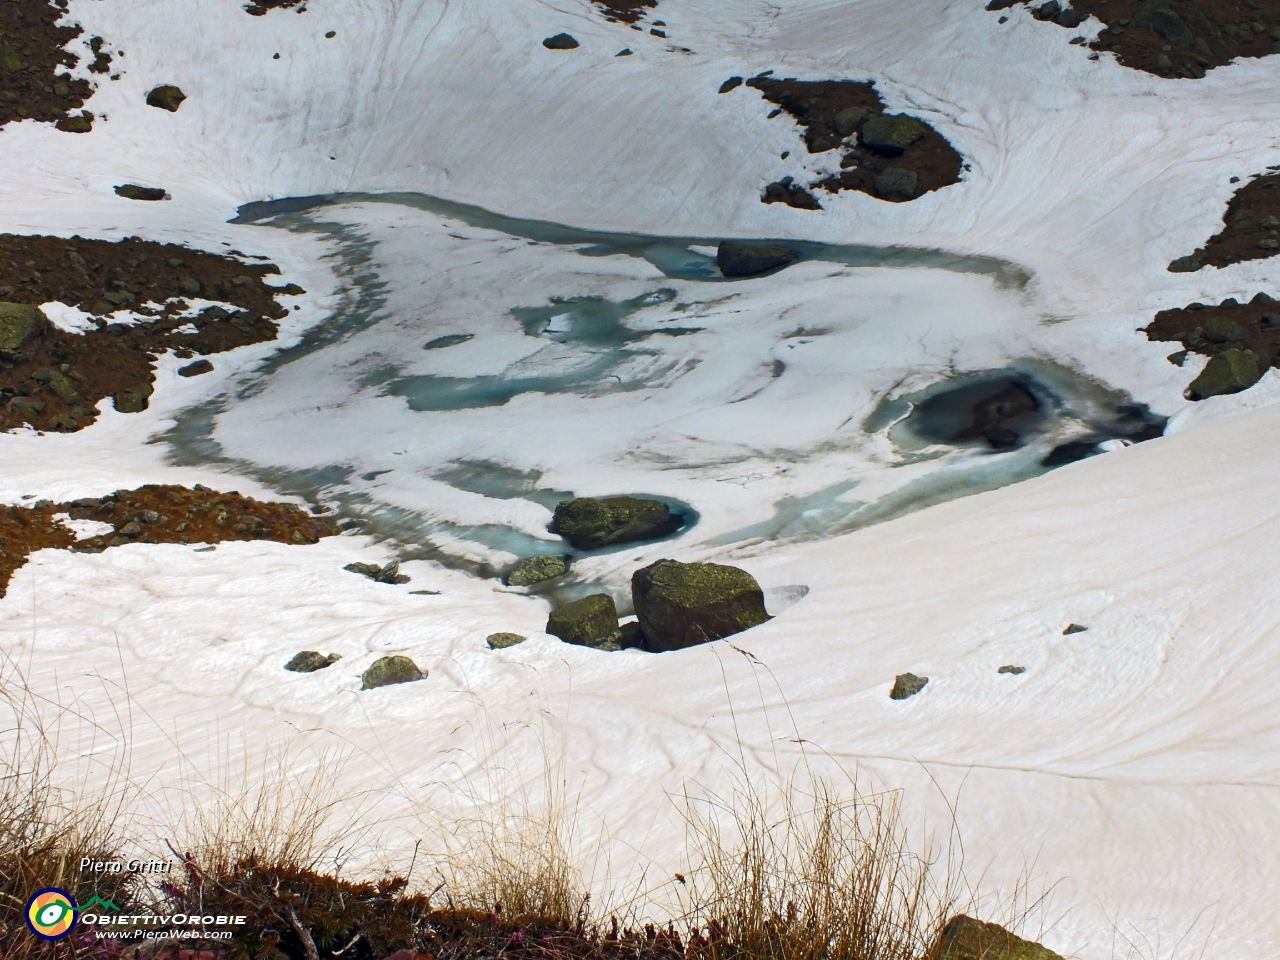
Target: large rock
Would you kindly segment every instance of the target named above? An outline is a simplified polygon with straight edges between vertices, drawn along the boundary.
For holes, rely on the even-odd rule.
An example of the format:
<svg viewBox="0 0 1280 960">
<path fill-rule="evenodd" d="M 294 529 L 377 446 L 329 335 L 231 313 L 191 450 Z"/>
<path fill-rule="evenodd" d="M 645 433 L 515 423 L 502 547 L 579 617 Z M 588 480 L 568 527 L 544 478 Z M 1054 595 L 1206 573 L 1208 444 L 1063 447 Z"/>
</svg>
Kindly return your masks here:
<svg viewBox="0 0 1280 960">
<path fill-rule="evenodd" d="M 620 650 L 618 642 L 620 635 L 617 611 L 612 597 L 606 594 L 595 594 L 553 610 L 549 617 L 546 632 L 568 643 L 601 649 Z"/>
<path fill-rule="evenodd" d="M 937 960 L 1063 960 L 1059 955 L 1037 943 L 1023 939 L 994 923 L 985 923 L 963 915 L 959 915 L 949 920 L 940 937 L 938 948 L 935 952 Z"/>
<path fill-rule="evenodd" d="M 554 36 L 544 39 L 543 44 L 547 49 L 556 50 L 571 50 L 579 47 L 578 41 L 571 35 L 567 33 L 561 33 Z"/>
<path fill-rule="evenodd" d="M 565 557 L 554 555 L 538 555 L 521 561 L 507 574 L 506 581 L 509 586 L 530 586 L 562 576 L 568 572 L 569 565 Z"/>
<path fill-rule="evenodd" d="M 162 188 L 147 187 L 135 184 L 123 184 L 114 187 L 114 191 L 117 195 L 127 199 L 152 202 L 164 200 L 167 192 Z"/>
<path fill-rule="evenodd" d="M 495 650 L 507 649 L 525 642 L 527 638 L 522 635 L 509 632 L 497 632 L 487 636 L 486 641 L 490 649 Z"/>
<path fill-rule="evenodd" d="M 389 685 L 420 681 L 426 676 L 410 658 L 402 656 L 387 656 L 377 660 L 362 674 L 362 689 L 368 690 Z"/>
<path fill-rule="evenodd" d="M 124 413 L 139 413 L 149 408 L 149 397 L 155 392 L 150 382 L 129 387 L 115 394 L 113 399 L 114 406 L 117 411 Z"/>
<path fill-rule="evenodd" d="M 909 146 L 923 137 L 926 129 L 917 119 L 903 115 L 884 115 L 869 120 L 861 127 L 860 140 L 862 144 L 887 156 L 901 156 Z"/>
<path fill-rule="evenodd" d="M 874 182 L 874 190 L 880 197 L 912 200 L 915 196 L 918 186 L 918 175 L 914 170 L 898 167 L 888 167 L 879 173 Z"/>
<path fill-rule="evenodd" d="M 1254 385 L 1265 372 L 1266 364 L 1259 355 L 1250 350 L 1235 348 L 1229 348 L 1211 358 L 1200 374 L 1190 385 L 1187 392 L 1190 399 L 1199 400 L 1214 396 L 1237 393 Z"/>
<path fill-rule="evenodd" d="M 798 254 L 789 248 L 773 245 L 750 245 L 733 241 L 721 241 L 717 251 L 717 267 L 725 278 L 736 278 L 756 276 L 790 265 L 798 260 Z"/>
<path fill-rule="evenodd" d="M 565 538 L 576 549 L 589 550 L 620 543 L 657 539 L 677 530 L 683 523 L 683 517 L 672 513 L 668 505 L 661 501 L 629 497 L 582 498 L 561 502 L 555 509 L 551 530 Z"/>
<path fill-rule="evenodd" d="M 903 700 L 911 697 L 922 691 L 929 682 L 929 677 L 921 677 L 910 673 L 906 673 L 897 676 L 889 697 L 894 700 Z"/>
<path fill-rule="evenodd" d="M 871 111 L 864 107 L 848 107 L 838 112 L 834 118 L 834 125 L 837 132 L 843 137 L 847 137 L 854 133 L 871 115 Z"/>
<path fill-rule="evenodd" d="M 34 354 L 41 336 L 47 328 L 47 321 L 38 307 L 28 304 L 0 302 L 0 360 L 15 361 L 27 359 Z"/>
<path fill-rule="evenodd" d="M 654 652 L 682 649 L 739 633 L 769 620 L 761 588 L 749 573 L 736 567 L 705 563 L 687 564 L 665 559 L 634 572 L 632 579 L 633 602 L 647 649 Z"/>
<path fill-rule="evenodd" d="M 327 656 L 323 655 L 316 651 L 300 651 L 285 665 L 284 669 L 291 672 L 309 673 L 324 669 L 341 659 L 341 655 L 333 652 Z"/>
<path fill-rule="evenodd" d="M 181 89 L 173 85 L 162 85 L 154 88 L 147 94 L 146 103 L 151 106 L 171 112 L 176 112 L 186 97 Z"/>
</svg>

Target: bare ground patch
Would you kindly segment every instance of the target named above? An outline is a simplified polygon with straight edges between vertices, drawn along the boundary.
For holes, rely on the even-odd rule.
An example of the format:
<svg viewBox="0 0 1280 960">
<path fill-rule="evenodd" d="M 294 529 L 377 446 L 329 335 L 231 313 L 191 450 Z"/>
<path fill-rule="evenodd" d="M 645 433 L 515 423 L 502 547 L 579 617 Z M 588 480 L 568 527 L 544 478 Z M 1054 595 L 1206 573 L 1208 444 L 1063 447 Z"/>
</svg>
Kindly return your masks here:
<svg viewBox="0 0 1280 960">
<path fill-rule="evenodd" d="M 68 0 L 26 0 L 22 2 L 0 2 L 0 127 L 12 122 L 30 119 L 54 124 L 63 131 L 81 133 L 92 129 L 94 114 L 81 110 L 95 89 L 91 81 L 64 76 L 61 71 L 75 67 L 81 59 L 63 48 L 84 33 L 80 26 L 57 26 L 67 9 Z M 112 59 L 101 37 L 93 37 L 88 51 L 94 58 L 89 71 L 101 74 L 109 74 Z"/>
</svg>

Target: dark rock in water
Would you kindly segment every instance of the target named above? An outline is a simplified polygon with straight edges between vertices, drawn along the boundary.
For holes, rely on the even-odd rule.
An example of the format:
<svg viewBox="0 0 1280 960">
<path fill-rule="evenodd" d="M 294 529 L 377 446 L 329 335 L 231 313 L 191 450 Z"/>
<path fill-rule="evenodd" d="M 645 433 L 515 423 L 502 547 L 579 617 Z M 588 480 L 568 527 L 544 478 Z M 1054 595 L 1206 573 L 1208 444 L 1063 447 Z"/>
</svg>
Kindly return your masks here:
<svg viewBox="0 0 1280 960">
<path fill-rule="evenodd" d="M 579 43 L 574 37 L 567 33 L 561 33 L 543 40 L 543 46 L 552 50 L 571 50 L 579 47 Z"/>
<path fill-rule="evenodd" d="M 607 650 L 618 650 L 620 635 L 616 606 L 611 596 L 604 594 L 595 594 L 553 610 L 549 616 L 546 632 L 568 643 Z"/>
<path fill-rule="evenodd" d="M 377 660 L 362 674 L 362 689 L 369 690 L 384 686 L 419 681 L 426 677 L 426 673 L 420 670 L 410 658 L 402 656 L 387 656 Z"/>
<path fill-rule="evenodd" d="M 0 359 L 8 361 L 19 361 L 28 359 L 35 353 L 42 335 L 48 328 L 48 322 L 41 310 L 37 306 L 19 303 L 0 302 Z"/>
<path fill-rule="evenodd" d="M 1204 265 L 1197 255 L 1193 254 L 1177 258 L 1169 264 L 1167 268 L 1168 272 L 1179 273 L 1187 273 L 1199 271 Z"/>
<path fill-rule="evenodd" d="M 1089 627 L 1074 623 L 1070 623 L 1063 631 L 1063 635 L 1071 635 L 1088 631 Z"/>
<path fill-rule="evenodd" d="M 1261 378 L 1267 367 L 1258 354 L 1250 350 L 1229 348 L 1211 357 L 1199 376 L 1188 386 L 1187 395 L 1189 399 L 1198 401 L 1209 397 L 1240 392 L 1252 386 Z"/>
<path fill-rule="evenodd" d="M 524 642 L 527 638 L 525 636 L 508 632 L 499 632 L 490 635 L 485 639 L 490 649 L 497 650 L 510 648 Z"/>
<path fill-rule="evenodd" d="M 863 124 L 859 137 L 862 144 L 887 156 L 901 156 L 907 148 L 925 135 L 925 130 L 922 124 L 914 118 L 903 115 L 883 115 L 872 119 Z"/>
<path fill-rule="evenodd" d="M 725 94 L 740 86 L 743 82 L 743 78 L 735 75 L 724 82 L 719 89 L 719 94 Z"/>
<path fill-rule="evenodd" d="M 894 198 L 913 199 L 916 193 L 918 182 L 918 176 L 915 171 L 898 167 L 887 167 L 877 176 L 874 183 L 874 189 L 878 195 L 888 198 Z"/>
<path fill-rule="evenodd" d="M 399 573 L 400 567 L 399 561 L 392 561 L 384 566 L 355 562 L 346 565 L 342 569 L 368 577 L 375 582 L 396 585 L 410 582 L 411 578 Z"/>
<path fill-rule="evenodd" d="M 763 594 L 756 580 L 747 572 L 735 567 L 705 563 L 686 564 L 665 558 L 637 571 L 632 576 L 633 601 L 647 649 L 653 653 L 681 649 L 733 635 L 770 620 L 764 604 Z"/>
<path fill-rule="evenodd" d="M 1073 441 L 1058 445 L 1041 461 L 1042 465 L 1049 467 L 1055 467 L 1077 462 L 1093 454 L 1100 440 L 1095 438 L 1085 440 Z"/>
<path fill-rule="evenodd" d="M 619 646 L 623 649 L 645 649 L 646 645 L 643 631 L 638 620 L 626 622 L 620 625 L 620 633 Z"/>
<path fill-rule="evenodd" d="M 998 673 L 1001 674 L 1020 675 L 1026 672 L 1026 668 L 1022 666 L 1009 665 L 1005 665 L 998 668 Z"/>
<path fill-rule="evenodd" d="M 341 659 L 341 655 L 335 653 L 325 656 L 315 651 L 302 651 L 297 654 L 285 665 L 284 669 L 291 672 L 310 673 L 326 668 Z"/>
<path fill-rule="evenodd" d="M 977 404 L 974 409 L 974 431 L 983 437 L 996 449 L 1005 449 L 1016 445 L 1021 438 L 1017 433 L 1005 426 L 1007 422 L 1021 416 L 1036 412 L 1040 404 L 1024 385 L 1015 383 L 999 393 Z"/>
<path fill-rule="evenodd" d="M 210 361 L 203 358 L 192 363 L 179 368 L 177 372 L 179 376 L 188 378 L 205 374 L 214 371 L 214 366 Z"/>
<path fill-rule="evenodd" d="M 929 681 L 929 677 L 920 677 L 910 673 L 906 673 L 897 676 L 889 697 L 894 700 L 903 700 L 915 695 L 922 691 Z"/>
<path fill-rule="evenodd" d="M 725 278 L 738 278 L 756 276 L 790 265 L 798 260 L 798 254 L 789 248 L 775 245 L 753 245 L 732 241 L 720 241 L 717 252 L 717 267 Z"/>
<path fill-rule="evenodd" d="M 114 192 L 118 195 L 127 199 L 145 201 L 159 201 L 165 199 L 166 191 L 162 188 L 146 187 L 134 184 L 115 185 Z"/>
<path fill-rule="evenodd" d="M 871 117 L 871 111 L 863 107 L 850 107 L 842 110 L 835 115 L 834 124 L 837 132 L 843 137 L 847 137 L 856 132 L 861 125 Z"/>
<path fill-rule="evenodd" d="M 629 497 L 581 498 L 562 502 L 556 507 L 550 530 L 564 537 L 576 549 L 589 550 L 621 543 L 657 539 L 672 533 L 683 525 L 684 519 L 681 515 L 673 514 L 667 504 L 661 501 Z"/>
<path fill-rule="evenodd" d="M 186 97 L 181 89 L 173 85 L 162 85 L 154 88 L 147 94 L 146 101 L 148 105 L 171 112 L 176 112 Z"/>
<path fill-rule="evenodd" d="M 1226 317 L 1214 316 L 1206 320 L 1202 325 L 1203 332 L 1205 339 L 1215 343 L 1226 343 L 1240 341 L 1243 337 L 1244 330 L 1238 323 Z"/>
<path fill-rule="evenodd" d="M 474 334 L 450 334 L 430 340 L 423 347 L 427 350 L 442 349 L 468 342 L 474 338 Z"/>
<path fill-rule="evenodd" d="M 568 572 L 569 564 L 563 556 L 551 555 L 539 555 L 521 561 L 507 574 L 506 581 L 509 586 L 528 586 L 547 581 L 562 576 Z"/>
<path fill-rule="evenodd" d="M 1033 17 L 1040 21 L 1046 21 L 1054 19 L 1060 12 L 1061 6 L 1058 0 L 1047 0 L 1032 11 Z"/>
<path fill-rule="evenodd" d="M 145 411 L 149 405 L 149 398 L 155 390 L 150 383 L 146 383 L 127 388 L 115 394 L 113 400 L 114 406 L 117 411 L 125 413 L 133 413 Z"/>
<path fill-rule="evenodd" d="M 1037 943 L 1020 938 L 994 923 L 986 923 L 959 914 L 948 922 L 940 935 L 938 947 L 933 953 L 937 960 L 1063 960 L 1060 956 Z"/>
</svg>

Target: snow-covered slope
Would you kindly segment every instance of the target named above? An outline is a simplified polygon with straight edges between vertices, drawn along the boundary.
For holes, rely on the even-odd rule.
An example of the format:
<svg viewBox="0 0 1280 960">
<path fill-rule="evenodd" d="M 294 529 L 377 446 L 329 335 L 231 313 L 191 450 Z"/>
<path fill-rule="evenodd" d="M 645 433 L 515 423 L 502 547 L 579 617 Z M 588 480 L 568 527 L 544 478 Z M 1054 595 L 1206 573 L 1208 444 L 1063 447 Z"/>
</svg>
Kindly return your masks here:
<svg viewBox="0 0 1280 960">
<path fill-rule="evenodd" d="M 235 463 L 298 471 L 347 462 L 373 474 L 411 449 L 414 467 L 382 483 L 385 503 L 539 533 L 541 506 L 460 495 L 428 476 L 439 460 L 494 459 L 544 471 L 548 487 L 593 492 L 651 486 L 660 470 L 622 455 L 680 434 L 690 445 L 806 446 L 790 480 L 735 485 L 723 469 L 686 470 L 669 489 L 704 515 L 699 538 L 665 545 L 683 559 L 711 553 L 704 539 L 872 463 L 874 450 L 827 451 L 823 444 L 897 382 L 1035 357 L 1070 365 L 1177 418 L 1175 435 L 835 538 L 755 550 L 741 561 L 777 599 L 809 594 L 739 641 L 768 671 L 724 644 L 655 657 L 574 649 L 541 634 L 546 603 L 421 561 L 406 589 L 375 585 L 340 570 L 344 562 L 387 558 L 382 548 L 352 537 L 305 548 L 228 543 L 211 552 L 137 545 L 90 557 L 46 551 L 16 575 L 0 609 L 2 644 L 40 694 L 102 719 L 126 683 L 138 709 L 131 730 L 133 776 L 154 784 L 175 773 L 175 747 L 207 770 L 228 742 L 348 745 L 350 781 L 386 791 L 377 813 L 401 837 L 436 784 L 474 783 L 503 767 L 516 783 L 537 784 L 544 762 L 512 729 L 554 729 L 590 841 L 610 837 L 595 867 L 602 884 L 680 866 L 681 820 L 665 797 L 690 782 L 716 789 L 741 753 L 750 769 L 791 768 L 804 738 L 816 753 L 907 790 L 913 812 L 939 816 L 957 793 L 966 854 L 988 895 L 1010 890 L 1025 868 L 1052 884 L 1050 946 L 1093 959 L 1129 952 L 1119 935 L 1213 958 L 1270 958 L 1280 942 L 1280 738 L 1274 592 L 1276 374 L 1249 393 L 1191 408 L 1180 396 L 1189 376 L 1133 330 L 1160 307 L 1276 289 L 1276 260 L 1174 276 L 1163 267 L 1213 232 L 1235 177 L 1280 161 L 1274 130 L 1280 56 L 1219 68 L 1200 81 L 1166 81 L 1097 61 L 1018 7 L 1003 27 L 974 0 L 935 5 L 921 0 L 667 0 L 668 43 L 606 23 L 585 1 L 313 0 L 307 12 L 248 17 L 233 0 L 72 0 L 71 15 L 125 53 L 88 107 L 104 117 L 86 137 L 21 123 L 1 132 L 0 230 L 179 240 L 267 254 L 312 294 L 281 337 L 286 347 L 353 296 L 323 258 L 340 247 L 315 233 L 226 224 L 241 202 L 340 191 L 412 191 L 575 227 L 693 237 L 760 236 L 942 249 L 1012 260 L 1032 275 L 1025 292 L 998 289 L 989 278 L 934 270 L 843 269 L 815 261 L 733 289 L 735 315 L 702 309 L 703 339 L 670 338 L 661 358 L 700 361 L 694 374 L 665 383 L 651 419 L 627 393 L 589 398 L 541 394 L 478 410 L 410 416 L 401 400 L 358 389 L 359 379 L 409 342 L 408 374 L 444 374 L 455 361 L 420 351 L 429 331 L 493 333 L 455 348 L 473 378 L 532 349 L 506 312 L 561 296 L 629 298 L 671 286 L 682 300 L 715 295 L 629 257 L 596 258 L 467 229 L 397 206 L 344 205 L 333 218 L 369 240 L 386 297 L 379 325 L 265 374 L 254 371 L 276 344 L 225 356 L 217 375 L 184 382 L 165 359 L 153 408 L 67 437 L 1 436 L 2 497 L 90 495 L 137 482 L 196 481 L 261 493 Z M 758 203 L 760 186 L 809 163 L 787 118 L 769 121 L 754 91 L 715 92 L 726 77 L 766 69 L 806 78 L 876 79 L 887 103 L 929 119 L 972 164 L 962 183 L 904 205 L 844 194 L 816 213 Z M 758 401 L 728 405 L 792 327 L 823 321 L 838 345 Z M 213 434 L 229 461 L 178 469 L 151 437 L 226 388 Z M 408 653 L 431 672 L 427 683 L 359 694 L 359 670 L 389 651 Z M 302 648 L 343 653 L 341 664 L 313 676 L 285 674 L 280 665 Z M 175 199 L 154 205 L 122 201 L 110 189 L 125 181 L 163 185 Z M 175 115 L 144 106 L 146 89 L 177 82 L 190 98 Z M 899 704 L 886 696 L 894 675 L 909 670 L 932 678 L 923 694 Z M 654 548 L 610 554 L 592 574 L 619 579 Z M 492 654 L 482 637 L 501 628 L 536 634 L 520 648 Z M 579 37 L 578 51 L 547 52 L 539 41 L 563 29 Z M 421 331 L 405 323 L 421 309 L 432 311 Z M 553 446 L 548 421 L 572 435 Z"/>
</svg>

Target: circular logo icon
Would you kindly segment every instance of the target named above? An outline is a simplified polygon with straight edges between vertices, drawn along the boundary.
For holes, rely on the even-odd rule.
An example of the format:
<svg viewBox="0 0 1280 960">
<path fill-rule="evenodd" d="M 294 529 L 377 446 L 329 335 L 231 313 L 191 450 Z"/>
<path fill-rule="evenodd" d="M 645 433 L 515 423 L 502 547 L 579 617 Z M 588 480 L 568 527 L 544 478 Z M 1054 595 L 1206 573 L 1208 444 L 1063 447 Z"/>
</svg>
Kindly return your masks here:
<svg viewBox="0 0 1280 960">
<path fill-rule="evenodd" d="M 59 888 L 46 888 L 36 893 L 27 903 L 26 918 L 28 926 L 36 936 L 46 940 L 58 940 L 67 936 L 76 922 L 78 910 L 77 904 L 69 894 Z"/>
</svg>

